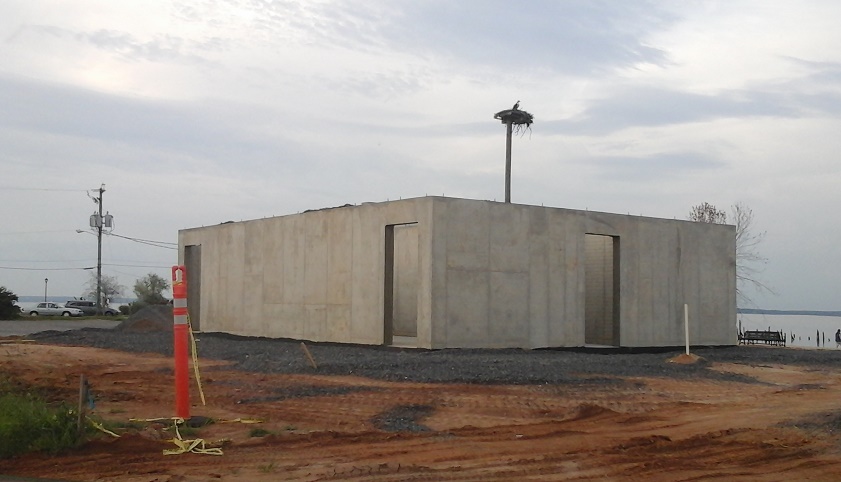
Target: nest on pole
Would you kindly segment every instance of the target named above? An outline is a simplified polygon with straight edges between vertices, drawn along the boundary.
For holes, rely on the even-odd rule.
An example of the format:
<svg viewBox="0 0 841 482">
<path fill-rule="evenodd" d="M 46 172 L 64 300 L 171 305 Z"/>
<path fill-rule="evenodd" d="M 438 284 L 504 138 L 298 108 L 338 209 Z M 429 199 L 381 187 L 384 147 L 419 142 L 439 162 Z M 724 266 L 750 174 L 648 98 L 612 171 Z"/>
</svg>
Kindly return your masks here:
<svg viewBox="0 0 841 482">
<path fill-rule="evenodd" d="M 525 130 L 530 130 L 530 126 L 534 122 L 533 115 L 517 108 L 512 108 L 495 113 L 493 118 L 500 120 L 502 124 L 511 124 L 515 133 L 524 133 Z"/>
</svg>

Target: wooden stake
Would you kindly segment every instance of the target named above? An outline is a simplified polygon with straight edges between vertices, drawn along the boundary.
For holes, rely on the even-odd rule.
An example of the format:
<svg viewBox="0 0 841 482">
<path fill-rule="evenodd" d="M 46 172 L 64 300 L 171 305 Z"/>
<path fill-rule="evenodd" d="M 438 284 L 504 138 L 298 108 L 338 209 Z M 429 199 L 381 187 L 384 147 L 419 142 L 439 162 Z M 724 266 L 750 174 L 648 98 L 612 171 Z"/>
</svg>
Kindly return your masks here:
<svg viewBox="0 0 841 482">
<path fill-rule="evenodd" d="M 85 410 L 87 399 L 87 386 L 85 376 L 80 374 L 79 389 L 79 399 L 78 412 L 77 429 L 79 434 L 82 433 Z"/>
<path fill-rule="evenodd" d="M 301 342 L 300 346 L 305 355 L 309 361 L 310 365 L 315 369 L 317 370 L 318 367 L 316 362 L 307 347 L 304 342 Z"/>
</svg>

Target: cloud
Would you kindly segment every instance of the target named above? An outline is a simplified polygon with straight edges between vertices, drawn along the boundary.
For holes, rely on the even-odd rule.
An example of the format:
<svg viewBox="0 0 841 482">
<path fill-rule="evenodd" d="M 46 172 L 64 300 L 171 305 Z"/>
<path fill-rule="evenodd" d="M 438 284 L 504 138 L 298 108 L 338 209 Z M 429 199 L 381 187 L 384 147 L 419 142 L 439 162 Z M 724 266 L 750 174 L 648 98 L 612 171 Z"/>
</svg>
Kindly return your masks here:
<svg viewBox="0 0 841 482">
<path fill-rule="evenodd" d="M 492 68 L 496 71 L 542 71 L 580 75 L 610 71 L 643 63 L 662 65 L 669 62 L 666 52 L 645 42 L 649 32 L 677 20 L 676 16 L 654 2 L 541 1 L 517 4 L 501 0 L 474 2 L 430 1 L 395 4 L 391 2 L 366 0 L 336 2 L 294 1 L 272 2 L 235 1 L 227 2 L 175 3 L 175 15 L 183 22 L 200 23 L 222 32 L 247 29 L 254 43 L 286 44 L 290 43 L 323 48 L 373 53 L 399 52 L 427 62 L 445 62 L 457 68 Z"/>
<path fill-rule="evenodd" d="M 192 39 L 170 34 L 155 34 L 148 40 L 142 40 L 128 32 L 109 29 L 99 29 L 91 31 L 75 31 L 65 28 L 49 25 L 28 25 L 21 28 L 14 36 L 9 38 L 6 42 L 19 41 L 22 34 L 29 33 L 53 37 L 63 41 L 72 41 L 89 45 L 123 60 L 177 63 L 190 65 L 212 63 L 203 53 L 224 51 L 228 47 L 225 41 L 218 37 L 199 39 Z"/>
<path fill-rule="evenodd" d="M 674 17 L 654 4 L 646 2 L 530 2 L 523 4 L 495 0 L 478 3 L 441 1 L 414 2 L 404 6 L 402 13 L 385 19 L 378 33 L 394 47 L 424 56 L 433 56 L 457 65 L 492 66 L 498 70 L 541 71 L 579 75 L 608 71 L 641 63 L 663 64 L 668 61 L 666 52 L 645 43 L 646 34 L 653 28 L 672 21 Z"/>
<path fill-rule="evenodd" d="M 599 176 L 606 179 L 628 182 L 656 182 L 660 179 L 672 178 L 694 173 L 698 171 L 715 169 L 725 166 L 725 163 L 711 156 L 695 152 L 679 152 L 666 152 L 643 156 L 593 156 L 582 162 L 594 167 L 599 171 Z"/>
<path fill-rule="evenodd" d="M 241 155 L 258 148 L 261 142 L 247 136 L 247 127 L 229 119 L 237 115 L 232 110 L 225 112 L 224 107 L 209 107 L 200 103 L 163 101 L 126 97 L 87 90 L 81 88 L 33 81 L 17 77 L 0 76 L 0 101 L 5 106 L 0 112 L 0 125 L 13 129 L 20 129 L 48 134 L 85 138 L 111 142 L 124 143 L 205 154 L 209 158 L 221 159 L 235 153 Z"/>
<path fill-rule="evenodd" d="M 648 86 L 635 85 L 618 88 L 608 96 L 592 102 L 584 111 L 569 119 L 544 122 L 541 127 L 557 134 L 603 135 L 634 127 L 650 127 L 703 122 L 726 118 L 773 117 L 797 117 L 802 113 L 803 103 L 796 103 L 790 94 L 758 91 L 729 91 L 706 95 Z"/>
</svg>

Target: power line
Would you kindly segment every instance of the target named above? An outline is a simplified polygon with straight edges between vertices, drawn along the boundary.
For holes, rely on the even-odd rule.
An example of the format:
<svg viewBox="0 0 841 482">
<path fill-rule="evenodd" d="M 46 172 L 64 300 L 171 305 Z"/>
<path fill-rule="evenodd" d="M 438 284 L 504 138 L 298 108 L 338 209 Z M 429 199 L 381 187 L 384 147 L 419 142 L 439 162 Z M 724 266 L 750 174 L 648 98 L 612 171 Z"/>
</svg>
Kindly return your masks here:
<svg viewBox="0 0 841 482">
<path fill-rule="evenodd" d="M 116 236 L 136 241 L 142 241 L 146 242 L 162 244 L 169 245 L 178 246 L 178 243 L 167 242 L 161 241 L 150 240 L 139 238 L 135 238 L 114 234 L 116 233 L 107 233 L 110 235 Z"/>
<path fill-rule="evenodd" d="M 68 231 L 64 230 L 39 230 L 37 231 L 20 231 L 4 232 L 0 232 L 0 235 L 19 234 L 35 234 L 58 233 L 64 233 Z"/>
<path fill-rule="evenodd" d="M 153 241 L 136 238 L 129 237 L 120 235 L 113 233 L 105 233 L 110 236 L 114 236 L 125 239 L 135 242 L 161 248 L 177 250 L 177 243 L 172 243 L 157 241 Z"/>
<path fill-rule="evenodd" d="M 14 187 L 0 186 L 0 190 L 19 191 L 38 191 L 61 192 L 86 192 L 89 190 L 77 189 L 62 189 L 40 188 Z"/>
<path fill-rule="evenodd" d="M 82 259 L 67 259 L 49 260 L 39 259 L 41 260 L 23 259 L 0 259 L 0 262 L 28 263 L 66 263 L 87 261 L 87 257 Z"/>
<path fill-rule="evenodd" d="M 177 250 L 178 243 L 174 243 L 161 241 L 148 240 L 140 238 L 137 238 L 116 234 L 112 232 L 105 232 L 104 230 L 103 234 L 107 236 L 112 236 L 136 242 L 140 244 L 144 244 L 156 247 L 167 249 Z M 80 233 L 89 232 L 77 228 L 76 232 Z"/>
<path fill-rule="evenodd" d="M 0 269 L 16 270 L 35 271 L 53 271 L 76 270 L 88 270 L 96 268 L 94 267 L 87 267 L 65 268 L 41 268 L 19 267 L 14 267 L 0 266 Z"/>
<path fill-rule="evenodd" d="M 136 265 L 120 264 L 102 263 L 103 266 L 107 266 L 128 267 L 137 267 L 158 268 L 170 268 L 171 266 L 172 265 L 167 266 L 153 265 Z M 85 268 L 88 269 L 90 268 Z"/>
</svg>

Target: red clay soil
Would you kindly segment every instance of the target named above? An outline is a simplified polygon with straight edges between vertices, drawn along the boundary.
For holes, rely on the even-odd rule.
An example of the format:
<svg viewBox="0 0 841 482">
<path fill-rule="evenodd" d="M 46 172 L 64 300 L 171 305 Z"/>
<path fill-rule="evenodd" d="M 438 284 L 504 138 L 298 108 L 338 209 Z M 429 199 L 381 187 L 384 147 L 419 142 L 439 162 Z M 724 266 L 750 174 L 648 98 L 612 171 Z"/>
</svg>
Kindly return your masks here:
<svg viewBox="0 0 841 482">
<path fill-rule="evenodd" d="M 163 455 L 163 450 L 175 448 L 170 422 L 145 422 L 121 430 L 119 439 L 104 435 L 76 450 L 56 457 L 36 453 L 0 462 L 0 474 L 78 481 L 166 481 L 336 480 L 381 481 L 644 480 L 648 481 L 713 480 L 746 481 L 841 480 L 841 447 L 837 433 L 841 411 L 841 374 L 831 370 L 791 366 L 715 365 L 715 369 L 753 376 L 766 384 L 657 378 L 626 379 L 625 383 L 560 386 L 511 386 L 399 383 L 351 377 L 308 375 L 267 375 L 223 369 L 223 362 L 201 362 L 207 406 L 200 406 L 198 392 L 192 388 L 193 414 L 214 418 L 216 423 L 187 432 L 183 438 L 200 438 L 222 449 L 222 455 Z M 173 416 L 172 361 L 158 355 L 132 354 L 101 349 L 27 344 L 1 344 L 0 372 L 46 391 L 54 398 L 75 400 L 81 373 L 89 379 L 97 400 L 94 416 L 125 426 L 131 420 Z M 388 431 L 387 417 L 395 419 L 414 430 Z M 320 387 L 319 396 L 307 396 L 305 387 Z M 260 437 L 250 436 L 256 427 L 272 434 Z M 238 419 L 260 419 L 260 424 L 239 423 Z"/>
</svg>

